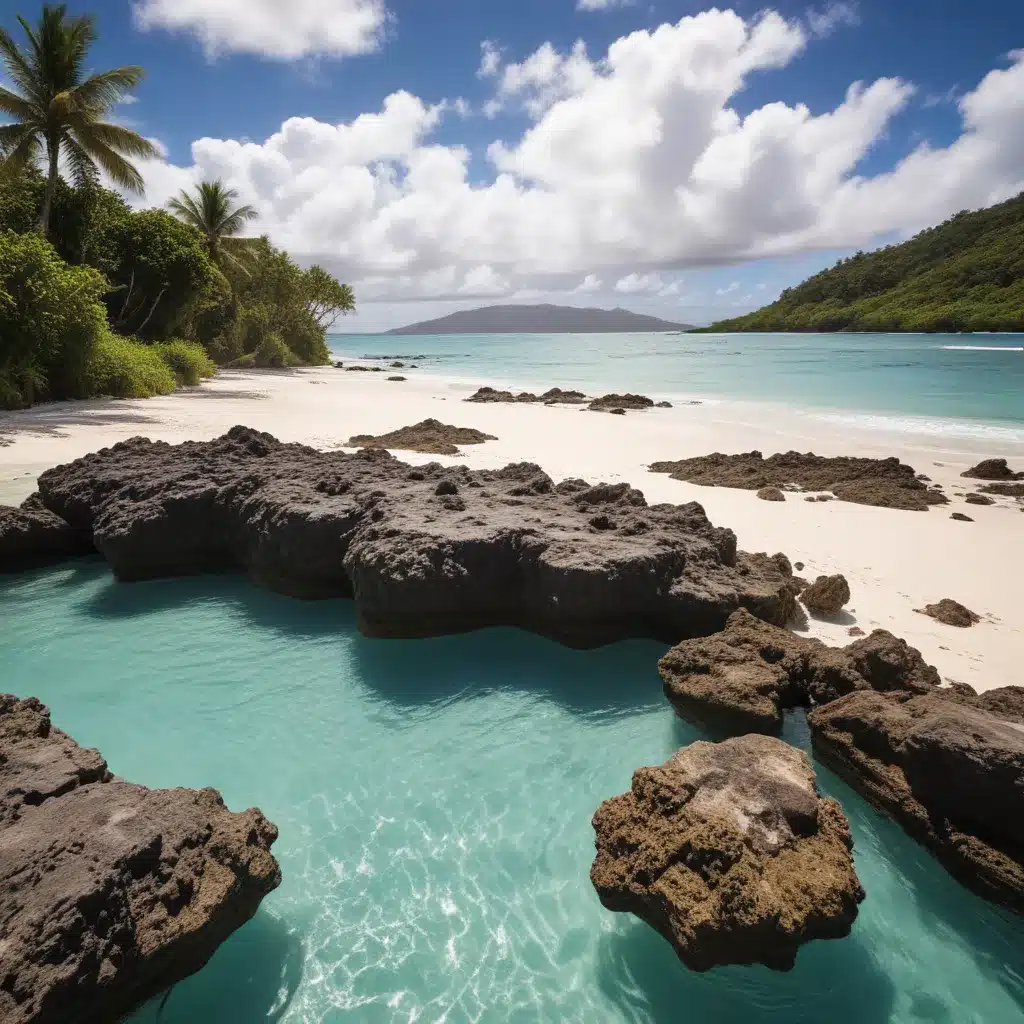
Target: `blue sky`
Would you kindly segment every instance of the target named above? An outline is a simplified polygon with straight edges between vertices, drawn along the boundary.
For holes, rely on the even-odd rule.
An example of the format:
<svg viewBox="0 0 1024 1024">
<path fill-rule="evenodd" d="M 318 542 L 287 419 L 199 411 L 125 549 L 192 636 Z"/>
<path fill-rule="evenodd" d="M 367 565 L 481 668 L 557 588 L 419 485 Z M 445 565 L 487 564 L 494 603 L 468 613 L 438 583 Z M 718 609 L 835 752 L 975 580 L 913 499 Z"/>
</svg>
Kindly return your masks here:
<svg viewBox="0 0 1024 1024">
<path fill-rule="evenodd" d="M 706 5 L 678 0 L 614 2 L 605 10 L 577 10 L 577 0 L 189 0 L 96 0 L 69 8 L 94 12 L 99 24 L 96 67 L 132 62 L 145 65 L 149 76 L 120 117 L 166 146 L 167 162 L 146 172 L 151 202 L 202 176 L 222 175 L 260 206 L 266 231 L 304 262 L 318 260 L 354 282 L 361 309 L 347 329 L 374 329 L 487 301 L 563 301 L 640 309 L 673 318 L 702 321 L 757 305 L 844 253 L 902 236 L 961 208 L 1003 198 L 1024 182 L 1016 152 L 992 152 L 1008 124 L 1024 133 L 1024 80 L 994 79 L 978 101 L 977 138 L 966 140 L 963 100 L 991 73 L 1009 75 L 1024 65 L 1007 54 L 1024 45 L 1024 4 L 998 0 L 862 0 L 858 3 L 775 3 L 779 55 L 747 60 L 764 5 L 739 0 L 732 6 L 748 33 L 745 45 L 724 15 L 690 22 Z M 384 116 L 402 140 L 350 152 L 353 133 L 338 128 L 384 110 L 386 98 L 401 91 L 420 104 Z M 665 79 L 651 84 L 635 63 L 602 64 L 611 45 L 637 31 L 645 32 L 641 63 L 666 55 Z M 713 77 L 732 60 L 744 64 L 728 83 L 689 80 L 683 64 L 701 52 L 686 41 L 705 32 Z M 631 139 L 630 117 L 609 117 L 607 129 L 582 109 L 630 102 L 635 89 L 637 123 L 649 118 L 658 141 Z M 464 199 L 437 219 L 452 168 L 410 173 L 412 167 L 460 160 Z M 922 145 L 939 154 L 926 168 L 904 168 L 897 183 L 884 177 Z M 887 82 L 859 114 L 847 100 L 851 83 Z M 579 40 L 587 47 L 582 79 L 565 60 Z M 298 141 L 271 141 L 294 118 L 305 118 Z M 481 43 L 490 40 L 498 67 L 481 76 Z M 501 168 L 522 193 L 513 197 L 492 188 Z M 615 157 L 591 181 L 587 169 L 605 148 Z M 555 58 L 518 72 L 544 46 Z M 862 179 L 870 185 L 852 197 L 849 180 Z M 505 143 L 504 158 L 488 148 L 498 139 Z M 667 225 L 679 213 L 678 243 Z M 219 143 L 192 149 L 204 137 Z"/>
</svg>

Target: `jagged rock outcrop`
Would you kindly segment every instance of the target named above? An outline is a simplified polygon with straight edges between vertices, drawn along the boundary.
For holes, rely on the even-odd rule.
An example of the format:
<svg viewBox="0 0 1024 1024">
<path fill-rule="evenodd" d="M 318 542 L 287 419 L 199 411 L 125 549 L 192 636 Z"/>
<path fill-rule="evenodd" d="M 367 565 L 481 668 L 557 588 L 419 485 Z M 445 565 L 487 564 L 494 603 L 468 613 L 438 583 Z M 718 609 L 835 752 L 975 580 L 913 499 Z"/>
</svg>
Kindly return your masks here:
<svg viewBox="0 0 1024 1024">
<path fill-rule="evenodd" d="M 358 453 L 322 452 L 239 426 L 217 440 L 175 445 L 135 438 L 41 474 L 40 489 L 45 506 L 88 535 L 122 581 L 235 569 L 279 592 L 306 598 L 353 596 L 360 628 L 372 636 L 424 636 L 495 625 L 517 625 L 577 646 L 597 646 L 634 635 L 672 641 L 721 629 L 731 611 L 744 606 L 770 622 L 788 622 L 795 605 L 792 581 L 769 556 L 737 552 L 735 534 L 712 525 L 699 504 L 649 506 L 641 493 L 624 483 L 591 485 L 579 479 L 556 484 L 534 464 L 515 464 L 493 472 L 433 464 L 414 468 L 379 450 Z"/>
<path fill-rule="evenodd" d="M 588 406 L 591 411 L 604 411 L 611 412 L 621 410 L 641 410 L 655 407 L 655 402 L 647 396 L 628 393 L 624 394 L 611 393 L 592 400 Z"/>
<path fill-rule="evenodd" d="M 663 765 L 636 769 L 630 791 L 605 801 L 593 816 L 597 851 L 590 878 L 605 908 L 637 915 L 670 942 L 683 963 L 698 972 L 723 964 L 763 964 L 775 970 L 792 969 L 799 946 L 814 939 L 848 936 L 864 894 L 854 870 L 849 825 L 837 801 L 819 797 L 811 764 L 803 752 L 772 737 L 748 735 L 718 743 L 696 742 L 681 750 Z"/>
<path fill-rule="evenodd" d="M 376 436 L 366 434 L 353 436 L 346 444 L 350 447 L 405 450 L 430 454 L 451 455 L 461 455 L 459 446 L 484 443 L 498 438 L 473 428 L 466 428 L 445 424 L 433 418 L 429 418 L 414 425 L 402 427 L 388 433 Z"/>
<path fill-rule="evenodd" d="M 49 710 L 37 700 L 0 695 L 0 938 L 0 1019 L 6 1024 L 107 1024 L 121 1019 L 143 1003 L 202 967 L 222 942 L 254 915 L 262 899 L 280 883 L 280 869 L 270 850 L 278 831 L 258 810 L 230 813 L 216 790 L 148 789 L 113 777 L 98 751 L 85 749 L 50 723 Z"/>
<path fill-rule="evenodd" d="M 801 591 L 800 599 L 809 612 L 816 615 L 829 616 L 837 615 L 851 599 L 851 592 L 847 581 L 841 573 L 831 576 L 818 576 L 816 580 Z"/>
<path fill-rule="evenodd" d="M 914 609 L 920 613 L 931 617 L 945 624 L 961 628 L 967 628 L 980 621 L 980 617 L 961 603 L 949 598 L 943 598 L 938 603 L 926 605 L 923 609 Z"/>
<path fill-rule="evenodd" d="M 1006 459 L 1000 458 L 993 458 L 984 460 L 960 474 L 964 478 L 992 481 L 1001 481 L 1024 480 L 1024 472 L 1015 472 L 1010 469 Z"/>
<path fill-rule="evenodd" d="M 65 520 L 46 509 L 37 493 L 29 497 L 20 507 L 0 506 L 0 573 L 15 572 L 65 558 L 86 554 L 93 550 L 90 533 L 72 528 Z"/>
<path fill-rule="evenodd" d="M 941 681 L 937 670 L 926 664 L 918 651 L 886 631 L 877 630 L 843 648 L 831 648 L 817 639 L 801 637 L 740 610 L 731 615 L 723 632 L 682 642 L 671 649 L 658 663 L 666 696 L 680 715 L 732 734 L 744 732 L 778 733 L 785 708 L 822 705 L 858 689 L 915 694 L 930 693 Z"/>
<path fill-rule="evenodd" d="M 808 717 L 816 755 L 872 802 L 893 816 L 912 837 L 930 849 L 954 876 L 982 897 L 1024 913 L 1024 716 L 1024 688 L 1004 688 L 1018 693 L 971 696 L 961 684 L 959 694 L 940 689 L 902 702 L 882 693 L 854 692 L 814 710 Z"/>
<path fill-rule="evenodd" d="M 784 488 L 794 486 L 810 491 L 829 491 L 842 501 L 908 510 L 927 510 L 930 506 L 947 503 L 948 499 L 938 490 L 917 479 L 914 469 L 895 458 L 881 459 L 841 457 L 830 458 L 791 451 L 773 455 L 766 459 L 757 450 L 748 453 L 729 455 L 719 453 L 676 461 L 655 462 L 649 467 L 652 472 L 669 474 L 672 478 L 696 484 L 757 490 L 767 487 Z"/>
</svg>

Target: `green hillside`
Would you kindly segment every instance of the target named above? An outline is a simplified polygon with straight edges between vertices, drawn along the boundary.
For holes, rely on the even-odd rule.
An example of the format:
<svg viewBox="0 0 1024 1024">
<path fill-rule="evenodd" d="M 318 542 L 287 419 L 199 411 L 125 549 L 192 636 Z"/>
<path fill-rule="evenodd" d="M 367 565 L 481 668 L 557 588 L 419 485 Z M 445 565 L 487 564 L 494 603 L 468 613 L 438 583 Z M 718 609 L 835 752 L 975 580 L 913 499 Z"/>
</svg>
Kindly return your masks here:
<svg viewBox="0 0 1024 1024">
<path fill-rule="evenodd" d="M 714 324 L 705 331 L 1024 331 L 1024 193 L 1013 199 L 984 210 L 960 213 L 935 228 L 927 229 L 906 242 L 850 257 L 783 293 L 775 303 L 749 314 Z"/>
</svg>

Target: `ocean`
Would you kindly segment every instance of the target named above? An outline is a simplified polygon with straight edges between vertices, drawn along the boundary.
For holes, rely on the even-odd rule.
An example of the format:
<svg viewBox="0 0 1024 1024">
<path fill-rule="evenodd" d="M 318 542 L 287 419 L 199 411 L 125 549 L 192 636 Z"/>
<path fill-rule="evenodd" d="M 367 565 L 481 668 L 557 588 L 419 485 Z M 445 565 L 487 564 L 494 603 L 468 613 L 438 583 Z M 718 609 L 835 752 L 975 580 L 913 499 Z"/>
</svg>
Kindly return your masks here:
<svg viewBox="0 0 1024 1024">
<path fill-rule="evenodd" d="M 669 400 L 691 398 L 776 403 L 820 412 L 825 418 L 861 427 L 1024 442 L 1024 335 L 722 334 L 718 335 L 582 334 L 578 335 L 452 335 L 436 336 L 332 335 L 329 340 L 336 359 L 393 357 L 432 373 L 462 377 L 497 386 L 526 388 L 573 387 L 596 392 L 634 391 Z"/>
<path fill-rule="evenodd" d="M 351 601 L 301 602 L 267 593 L 232 575 L 117 585 L 105 565 L 87 562 L 0 580 L 0 673 L 6 690 L 36 695 L 51 706 L 54 724 L 104 753 L 113 772 L 149 786 L 216 786 L 234 810 L 257 805 L 278 825 L 283 884 L 199 972 L 138 1013 L 131 1024 L 313 1024 L 319 1022 L 582 1024 L 1017 1024 L 1024 1021 L 1024 919 L 987 904 L 956 883 L 932 857 L 822 767 L 819 786 L 841 801 L 852 823 L 857 871 L 868 894 L 850 937 L 803 947 L 792 973 L 734 966 L 696 975 L 681 966 L 667 943 L 637 919 L 603 910 L 587 878 L 594 849 L 590 818 L 601 801 L 628 788 L 634 767 L 659 763 L 702 734 L 675 718 L 662 693 L 655 665 L 664 648 L 652 642 L 628 642 L 593 651 L 570 650 L 530 634 L 504 629 L 415 641 L 366 639 L 357 633 Z M 787 724 L 785 738 L 809 750 L 805 723 L 796 715 Z"/>
</svg>

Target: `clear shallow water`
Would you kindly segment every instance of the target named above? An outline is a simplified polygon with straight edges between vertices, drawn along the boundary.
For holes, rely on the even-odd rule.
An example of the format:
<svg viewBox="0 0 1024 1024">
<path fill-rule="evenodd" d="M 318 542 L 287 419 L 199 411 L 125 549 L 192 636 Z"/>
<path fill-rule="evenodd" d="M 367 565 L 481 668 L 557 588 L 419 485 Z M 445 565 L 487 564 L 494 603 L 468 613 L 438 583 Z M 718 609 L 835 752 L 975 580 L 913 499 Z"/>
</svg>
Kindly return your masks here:
<svg viewBox="0 0 1024 1024">
<path fill-rule="evenodd" d="M 258 804 L 278 825 L 283 884 L 200 973 L 175 988 L 161 1015 L 152 1005 L 135 1017 L 136 1024 L 252 1024 L 256 1022 L 656 1021 L 695 1024 L 873 1024 L 877 1022 L 1001 1024 L 1024 1021 L 1024 922 L 987 905 L 958 886 L 920 848 L 822 769 L 822 787 L 843 802 L 855 830 L 857 870 L 868 894 L 851 938 L 804 947 L 793 972 L 781 976 L 761 968 L 727 968 L 696 976 L 680 966 L 665 942 L 636 920 L 602 910 L 586 876 L 593 852 L 590 816 L 601 800 L 627 788 L 633 767 L 658 762 L 700 734 L 677 721 L 663 700 L 655 667 L 660 645 L 638 641 L 589 652 L 571 651 L 520 631 L 502 630 L 422 641 L 372 641 L 357 636 L 350 602 L 300 603 L 266 593 L 230 576 L 117 586 L 102 565 L 83 565 L 0 582 L 0 674 L 4 688 L 49 702 L 55 722 L 85 744 L 101 747 L 115 773 L 152 786 L 215 785 L 234 809 Z M 806 746 L 806 732 L 794 718 L 787 737 Z"/>
<path fill-rule="evenodd" d="M 965 433 L 945 421 L 982 421 L 998 427 L 990 436 L 1024 441 L 1024 335 L 972 335 L 756 334 L 708 335 L 600 334 L 586 335 L 331 336 L 330 342 L 337 358 L 390 355 L 414 357 L 423 370 L 476 377 L 496 385 L 557 386 L 761 401 L 862 414 L 859 425 L 906 429 L 905 416 L 932 420 L 932 432 Z"/>
</svg>

